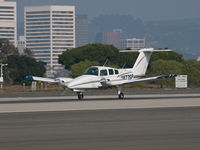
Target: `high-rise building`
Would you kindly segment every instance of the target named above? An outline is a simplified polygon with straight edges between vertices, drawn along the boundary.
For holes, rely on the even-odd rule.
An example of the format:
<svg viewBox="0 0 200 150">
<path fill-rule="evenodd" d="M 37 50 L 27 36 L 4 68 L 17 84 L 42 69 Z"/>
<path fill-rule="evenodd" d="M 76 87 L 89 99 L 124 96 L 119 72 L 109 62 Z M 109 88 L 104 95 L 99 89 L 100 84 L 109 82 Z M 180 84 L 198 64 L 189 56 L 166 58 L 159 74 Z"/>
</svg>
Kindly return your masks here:
<svg viewBox="0 0 200 150">
<path fill-rule="evenodd" d="M 145 47 L 145 39 L 139 39 L 133 38 L 131 39 L 125 39 L 121 41 L 121 49 L 127 49 L 127 48 L 135 50 L 141 49 Z"/>
<path fill-rule="evenodd" d="M 16 2 L 5 2 L 4 0 L 0 0 L 0 39 L 8 39 L 10 42 L 16 46 L 17 46 L 17 25 L 16 8 Z"/>
<path fill-rule="evenodd" d="M 97 43 L 108 44 L 113 45 L 118 48 L 120 47 L 120 32 L 99 32 L 101 33 L 97 33 L 96 37 L 96 41 Z"/>
<path fill-rule="evenodd" d="M 78 47 L 88 44 L 88 16 L 86 15 L 76 15 L 76 47 Z"/>
<path fill-rule="evenodd" d="M 24 54 L 25 44 L 25 37 L 23 36 L 19 36 L 18 38 L 17 45 L 18 51 L 21 55 Z"/>
<path fill-rule="evenodd" d="M 62 54 L 62 52 L 68 49 L 74 48 L 75 46 L 75 7 L 73 6 L 60 6 L 53 5 L 49 6 L 43 6 L 25 7 L 25 11 L 24 15 L 25 21 L 24 20 L 25 26 L 25 31 L 26 47 L 30 49 L 33 53 L 33 57 L 37 60 L 43 61 L 47 63 L 47 70 L 53 73 L 54 70 L 62 68 L 61 67 L 61 66 L 58 62 L 58 55 Z"/>
</svg>

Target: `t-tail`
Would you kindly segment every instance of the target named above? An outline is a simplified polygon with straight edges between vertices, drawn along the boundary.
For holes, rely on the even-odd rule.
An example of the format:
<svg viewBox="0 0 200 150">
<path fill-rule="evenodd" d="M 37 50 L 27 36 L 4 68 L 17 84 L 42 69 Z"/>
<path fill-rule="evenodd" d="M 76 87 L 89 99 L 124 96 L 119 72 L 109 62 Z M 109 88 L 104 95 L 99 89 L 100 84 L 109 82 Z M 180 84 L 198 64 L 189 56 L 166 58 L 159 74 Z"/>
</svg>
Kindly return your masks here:
<svg viewBox="0 0 200 150">
<path fill-rule="evenodd" d="M 144 48 L 146 49 L 136 50 L 123 50 L 119 52 L 139 52 L 139 55 L 133 67 L 133 74 L 136 76 L 145 76 L 146 72 L 149 62 L 150 58 L 151 58 L 152 52 L 162 52 L 173 51 L 168 49 L 164 50 L 155 50 L 152 48 Z"/>
</svg>

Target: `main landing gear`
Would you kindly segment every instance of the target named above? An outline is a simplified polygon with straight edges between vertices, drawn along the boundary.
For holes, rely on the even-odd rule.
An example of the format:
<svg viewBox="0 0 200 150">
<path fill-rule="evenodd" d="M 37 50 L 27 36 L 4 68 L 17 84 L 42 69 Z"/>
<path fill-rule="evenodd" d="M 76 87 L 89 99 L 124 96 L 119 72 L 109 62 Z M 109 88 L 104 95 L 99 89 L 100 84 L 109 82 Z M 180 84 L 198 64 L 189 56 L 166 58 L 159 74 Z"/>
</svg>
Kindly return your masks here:
<svg viewBox="0 0 200 150">
<path fill-rule="evenodd" d="M 118 94 L 118 98 L 120 99 L 124 99 L 124 94 L 121 92 L 122 93 Z"/>
<path fill-rule="evenodd" d="M 118 91 L 118 98 L 120 99 L 124 99 L 124 93 L 122 91 L 122 87 L 120 86 L 117 87 Z"/>
<path fill-rule="evenodd" d="M 82 92 L 77 92 L 78 98 L 79 100 L 83 100 L 84 96 Z"/>
<path fill-rule="evenodd" d="M 82 92 L 77 92 L 78 98 L 79 100 L 83 100 L 84 96 Z"/>
</svg>

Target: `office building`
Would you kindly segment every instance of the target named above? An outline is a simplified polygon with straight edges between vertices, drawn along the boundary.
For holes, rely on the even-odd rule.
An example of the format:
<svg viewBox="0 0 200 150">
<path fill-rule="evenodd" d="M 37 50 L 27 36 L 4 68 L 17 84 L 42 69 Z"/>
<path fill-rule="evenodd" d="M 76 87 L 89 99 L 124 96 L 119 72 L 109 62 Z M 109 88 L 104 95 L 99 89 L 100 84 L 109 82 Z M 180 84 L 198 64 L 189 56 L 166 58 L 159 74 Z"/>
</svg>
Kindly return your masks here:
<svg viewBox="0 0 200 150">
<path fill-rule="evenodd" d="M 16 8 L 16 2 L 7 2 L 3 0 L 0 0 L 0 39 L 8 39 L 13 45 L 17 46 L 17 25 Z"/>
<path fill-rule="evenodd" d="M 139 39 L 134 38 L 130 39 L 125 39 L 121 41 L 121 49 L 128 49 L 126 48 L 136 50 L 141 49 L 145 47 L 145 39 Z"/>
<path fill-rule="evenodd" d="M 86 15 L 76 15 L 76 47 L 78 47 L 88 44 L 88 16 Z"/>
<path fill-rule="evenodd" d="M 47 70 L 51 72 L 52 73 L 57 69 L 59 69 L 63 67 L 59 64 L 58 63 L 58 55 L 62 54 L 62 52 L 68 49 L 74 48 L 75 46 L 75 7 L 73 6 L 60 6 L 53 5 L 49 6 L 43 6 L 25 7 L 24 19 L 25 27 L 25 31 L 26 47 L 30 49 L 33 53 L 33 57 L 37 60 L 43 61 L 47 63 Z"/>
<path fill-rule="evenodd" d="M 25 44 L 25 37 L 23 36 L 19 36 L 17 43 L 17 46 L 19 54 L 22 54 L 20 55 L 24 54 Z"/>
<path fill-rule="evenodd" d="M 118 48 L 120 47 L 120 32 L 99 32 L 101 33 L 97 33 L 96 38 L 96 42 L 99 43 L 113 45 Z"/>
</svg>

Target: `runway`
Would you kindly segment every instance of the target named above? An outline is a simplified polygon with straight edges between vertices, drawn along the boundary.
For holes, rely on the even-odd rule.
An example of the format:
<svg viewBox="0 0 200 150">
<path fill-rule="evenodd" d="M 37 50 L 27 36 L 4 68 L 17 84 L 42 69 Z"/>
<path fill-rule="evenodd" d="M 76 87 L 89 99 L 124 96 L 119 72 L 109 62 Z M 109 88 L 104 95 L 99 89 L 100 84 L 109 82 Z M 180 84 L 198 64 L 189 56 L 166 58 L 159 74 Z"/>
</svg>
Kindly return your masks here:
<svg viewBox="0 0 200 150">
<path fill-rule="evenodd" d="M 0 113 L 0 149 L 5 150 L 53 150 L 57 149 L 62 150 L 135 150 L 190 150 L 188 149 L 196 150 L 200 149 L 200 107 L 189 107 L 185 108 L 164 108 L 142 109 L 99 110 L 81 111 L 71 111 L 49 112 L 14 113 Z"/>
<path fill-rule="evenodd" d="M 0 113 L 19 112 L 29 112 L 52 111 L 61 111 L 82 110 L 86 110 L 121 109 L 144 108 L 156 108 L 179 107 L 193 107 L 200 106 L 200 93 L 192 93 L 190 94 L 156 94 L 134 95 L 126 95 L 124 100 L 119 100 L 116 95 L 106 95 L 100 94 L 95 96 L 93 95 L 86 95 L 84 100 L 79 101 L 76 96 L 64 96 L 38 97 L 40 96 L 34 97 L 8 97 L 0 98 Z"/>
<path fill-rule="evenodd" d="M 68 95 L 69 96 L 49 94 L 48 97 L 44 95 L 40 96 L 37 92 L 37 96 L 33 96 L 26 94 L 19 97 L 6 95 L 0 98 L 0 149 L 5 150 L 56 150 L 54 149 L 64 150 L 68 149 L 73 150 L 107 150 L 165 150 L 177 150 L 200 149 L 200 93 L 185 93 L 171 94 L 167 93 L 161 94 L 127 94 L 124 100 L 118 100 L 116 95 L 110 94 L 86 95 L 84 101 L 78 101 L 76 96 Z"/>
</svg>

